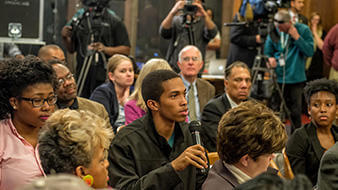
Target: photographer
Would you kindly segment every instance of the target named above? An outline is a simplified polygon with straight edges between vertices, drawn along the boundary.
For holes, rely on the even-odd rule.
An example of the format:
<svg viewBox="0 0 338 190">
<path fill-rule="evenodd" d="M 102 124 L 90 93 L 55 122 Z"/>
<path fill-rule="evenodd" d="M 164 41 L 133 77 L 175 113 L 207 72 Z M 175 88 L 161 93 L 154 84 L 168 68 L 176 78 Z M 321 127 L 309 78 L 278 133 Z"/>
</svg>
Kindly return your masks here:
<svg viewBox="0 0 338 190">
<path fill-rule="evenodd" d="M 160 28 L 160 34 L 163 38 L 171 40 L 167 53 L 166 58 L 169 63 L 175 72 L 179 72 L 180 71 L 177 65 L 178 55 L 181 49 L 187 45 L 195 45 L 201 52 L 203 57 L 205 57 L 205 50 L 207 45 L 209 41 L 215 37 L 217 33 L 217 28 L 216 26 L 206 12 L 202 5 L 201 0 L 188 0 L 184 1 L 182 0 L 178 0 L 167 16 L 162 22 Z M 203 71 L 203 68 L 200 70 Z"/>
<path fill-rule="evenodd" d="M 76 78 L 78 78 L 83 71 L 81 73 L 82 66 L 85 64 L 90 64 L 88 74 L 85 78 L 84 88 L 80 96 L 88 98 L 94 89 L 105 81 L 106 73 L 105 63 L 108 58 L 115 54 L 123 54 L 128 55 L 130 50 L 130 44 L 128 34 L 125 25 L 117 15 L 107 7 L 110 0 L 82 0 L 83 8 L 79 10 L 62 30 L 62 40 L 67 49 L 71 53 L 77 52 Z M 92 60 L 88 58 L 92 56 Z"/>
</svg>

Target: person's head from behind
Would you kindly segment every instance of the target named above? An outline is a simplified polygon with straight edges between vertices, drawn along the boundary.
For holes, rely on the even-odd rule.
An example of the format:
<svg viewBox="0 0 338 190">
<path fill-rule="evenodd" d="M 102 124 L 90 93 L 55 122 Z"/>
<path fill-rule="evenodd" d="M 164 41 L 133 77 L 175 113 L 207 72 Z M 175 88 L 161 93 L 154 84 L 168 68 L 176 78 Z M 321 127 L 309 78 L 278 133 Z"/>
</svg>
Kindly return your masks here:
<svg viewBox="0 0 338 190">
<path fill-rule="evenodd" d="M 203 62 L 202 55 L 199 49 L 195 46 L 191 45 L 187 45 L 180 51 L 178 59 L 179 59 L 177 64 L 180 69 L 181 73 L 182 74 L 184 78 L 188 79 L 192 77 L 193 78 L 197 78 L 197 76 L 199 72 L 203 66 Z"/>
<path fill-rule="evenodd" d="M 70 106 L 73 102 L 74 100 L 77 96 L 77 87 L 75 79 L 73 75 L 68 68 L 62 61 L 55 59 L 53 59 L 48 62 L 52 67 L 55 71 L 57 79 L 57 86 L 56 93 L 58 97 L 58 103 Z"/>
<path fill-rule="evenodd" d="M 145 77 L 150 73 L 156 70 L 172 70 L 170 66 L 166 60 L 158 58 L 153 58 L 149 60 L 148 60 L 142 68 L 135 83 L 135 86 L 133 94 L 130 97 L 130 99 L 135 99 L 137 102 L 137 106 L 138 106 L 144 110 L 148 110 L 146 108 L 146 105 L 144 101 L 142 96 L 142 92 L 141 87 L 142 87 L 142 83 Z"/>
<path fill-rule="evenodd" d="M 114 54 L 109 60 L 107 66 L 107 72 L 109 80 L 113 82 L 116 85 L 122 88 L 130 87 L 133 84 L 134 80 L 134 71 L 132 61 L 131 59 L 124 55 L 118 54 Z"/>
<path fill-rule="evenodd" d="M 0 84 L 1 88 L 0 93 L 0 119 L 5 119 L 11 116 L 11 117 L 17 125 L 27 125 L 33 128 L 40 128 L 53 112 L 55 107 L 56 97 L 54 93 L 55 83 L 55 74 L 51 66 L 47 64 L 40 59 L 34 56 L 26 56 L 23 60 L 19 59 L 9 59 L 1 66 L 0 73 Z"/>
<path fill-rule="evenodd" d="M 290 3 L 290 7 L 295 11 L 298 13 L 299 13 L 303 10 L 304 4 L 304 0 L 291 0 Z"/>
<path fill-rule="evenodd" d="M 250 71 L 248 67 L 245 63 L 237 61 L 237 62 L 232 63 L 230 66 L 225 69 L 225 77 L 224 84 L 226 88 L 226 92 L 232 100 L 233 101 L 237 104 L 247 99 L 250 93 L 251 85 L 251 76 Z"/>
<path fill-rule="evenodd" d="M 169 70 L 157 70 L 148 74 L 144 79 L 142 83 L 142 96 L 146 104 L 149 111 L 151 111 L 152 115 L 157 115 L 163 118 L 164 120 L 181 122 L 185 121 L 186 117 L 188 113 L 187 108 L 187 102 L 185 96 L 186 90 L 182 80 L 176 72 Z"/>
<path fill-rule="evenodd" d="M 107 160 L 107 150 L 113 137 L 113 132 L 109 124 L 102 118 L 88 111 L 63 109 L 55 112 L 47 121 L 39 137 L 39 153 L 41 161 L 41 164 L 46 174 L 61 173 L 75 174 L 77 177 L 90 179 L 92 176 L 92 187 L 97 188 L 103 188 L 107 186 L 107 181 L 108 173 L 107 168 L 109 164 Z"/>
<path fill-rule="evenodd" d="M 65 61 L 65 56 L 63 51 L 59 46 L 52 44 L 48 45 L 46 45 L 40 48 L 38 54 L 38 58 L 39 56 L 42 60 L 47 62 L 53 59 L 55 59 L 59 60 L 63 62 Z"/>
<path fill-rule="evenodd" d="M 276 115 L 267 107 L 260 103 L 252 101 L 241 102 L 239 106 L 230 110 L 224 115 L 219 123 L 217 141 L 217 151 L 221 160 L 228 164 L 233 165 L 249 176 L 254 177 L 266 171 L 270 162 L 273 157 L 273 153 L 282 150 L 286 143 L 287 137 L 284 125 Z"/>
<path fill-rule="evenodd" d="M 290 14 L 285 10 L 279 10 L 274 16 L 274 24 L 277 29 L 281 32 L 288 33 L 289 30 L 292 25 Z"/>
<path fill-rule="evenodd" d="M 319 127 L 328 127 L 332 126 L 337 114 L 338 110 L 337 101 L 338 103 L 338 82 L 334 80 L 329 80 L 324 78 L 308 82 L 304 89 L 304 93 L 308 107 L 308 112 L 312 119 L 312 122 L 316 124 Z"/>
</svg>

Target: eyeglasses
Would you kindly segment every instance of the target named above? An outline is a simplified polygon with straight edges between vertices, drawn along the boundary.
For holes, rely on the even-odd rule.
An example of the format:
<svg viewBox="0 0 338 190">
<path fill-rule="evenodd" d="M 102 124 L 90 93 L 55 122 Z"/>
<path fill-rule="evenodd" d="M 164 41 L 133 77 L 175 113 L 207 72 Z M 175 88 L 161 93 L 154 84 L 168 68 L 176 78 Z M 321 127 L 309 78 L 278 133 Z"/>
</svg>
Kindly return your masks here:
<svg viewBox="0 0 338 190">
<path fill-rule="evenodd" d="M 73 80 L 74 75 L 70 73 L 63 78 L 59 78 L 57 81 L 59 86 L 65 85 L 63 84 L 67 81 Z"/>
<path fill-rule="evenodd" d="M 274 23 L 275 22 L 279 24 L 284 24 L 285 22 L 286 21 L 274 19 Z"/>
<path fill-rule="evenodd" d="M 195 62 L 195 61 L 199 61 L 200 60 L 199 57 L 183 57 L 182 61 L 183 60 L 185 62 L 191 61 L 190 60 L 190 59 Z"/>
<path fill-rule="evenodd" d="M 49 106 L 55 105 L 55 104 L 57 100 L 57 96 L 55 95 L 51 96 L 46 98 L 47 99 L 41 98 L 33 98 L 19 97 L 19 99 L 26 101 L 31 101 L 33 107 L 42 107 L 45 103 L 46 101 Z"/>
</svg>

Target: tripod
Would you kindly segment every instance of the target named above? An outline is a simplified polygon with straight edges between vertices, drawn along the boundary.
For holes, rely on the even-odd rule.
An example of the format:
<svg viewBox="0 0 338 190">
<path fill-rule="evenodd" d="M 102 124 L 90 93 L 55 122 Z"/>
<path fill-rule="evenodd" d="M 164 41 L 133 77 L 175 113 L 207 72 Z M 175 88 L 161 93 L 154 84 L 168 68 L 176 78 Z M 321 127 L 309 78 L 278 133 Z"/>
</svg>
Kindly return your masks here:
<svg viewBox="0 0 338 190">
<path fill-rule="evenodd" d="M 292 127 L 294 124 L 291 118 L 291 113 L 286 104 L 285 100 L 283 96 L 283 93 L 277 81 L 277 77 L 273 69 L 269 69 L 265 67 L 262 67 L 262 62 L 266 63 L 267 61 L 266 62 L 267 57 L 263 56 L 261 52 L 262 48 L 261 47 L 257 47 L 257 55 L 255 58 L 253 66 L 251 71 L 253 76 L 252 81 L 252 86 L 255 86 L 256 82 L 258 82 L 257 87 L 257 92 L 262 89 L 262 84 L 258 84 L 264 80 L 262 73 L 269 73 L 269 76 L 273 78 L 272 79 L 273 89 L 276 89 L 281 102 L 279 110 L 279 115 L 282 121 L 285 118 L 284 113 L 286 114 L 290 121 Z M 251 94 L 252 96 L 252 90 L 251 92 L 250 96 Z"/>
<path fill-rule="evenodd" d="M 98 64 L 100 55 L 104 63 L 102 64 L 106 65 L 106 58 L 103 52 L 100 52 L 96 50 L 89 50 L 87 49 L 86 55 L 80 72 L 77 80 L 78 88 L 78 95 L 82 95 L 83 90 L 88 74 L 90 68 L 92 64 Z M 95 31 L 93 31 L 92 26 L 92 16 L 90 13 L 90 11 L 85 11 L 87 12 L 83 15 L 86 17 L 88 29 L 90 36 L 90 43 L 88 44 L 91 44 L 95 42 Z"/>
</svg>

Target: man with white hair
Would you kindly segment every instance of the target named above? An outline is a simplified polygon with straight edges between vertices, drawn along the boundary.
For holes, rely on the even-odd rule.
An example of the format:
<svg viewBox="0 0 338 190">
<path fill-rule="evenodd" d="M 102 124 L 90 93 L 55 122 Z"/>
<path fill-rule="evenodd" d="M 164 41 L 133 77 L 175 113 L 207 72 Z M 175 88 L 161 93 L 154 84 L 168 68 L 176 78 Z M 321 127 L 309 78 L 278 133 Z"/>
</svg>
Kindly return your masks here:
<svg viewBox="0 0 338 190">
<path fill-rule="evenodd" d="M 267 38 L 264 49 L 264 54 L 268 56 L 268 60 L 267 67 L 274 68 L 277 75 L 277 81 L 284 91 L 283 94 L 287 106 L 291 113 L 291 119 L 293 123 L 291 130 L 292 133 L 297 128 L 301 127 L 302 96 L 304 82 L 306 81 L 305 64 L 307 57 L 311 57 L 314 53 L 312 33 L 308 26 L 300 23 L 292 23 L 289 13 L 285 10 L 280 10 L 274 15 L 275 33 L 279 37 L 275 40 L 270 34 Z"/>
<path fill-rule="evenodd" d="M 198 74 L 204 63 L 203 60 L 202 55 L 199 49 L 195 46 L 191 45 L 186 45 L 180 52 L 178 57 L 179 57 L 177 64 L 180 70 L 180 75 L 187 90 L 187 94 L 186 96 L 188 103 L 189 121 L 196 120 L 200 120 L 202 110 L 209 100 L 215 96 L 215 87 L 207 81 L 203 79 L 198 78 Z"/>
</svg>

